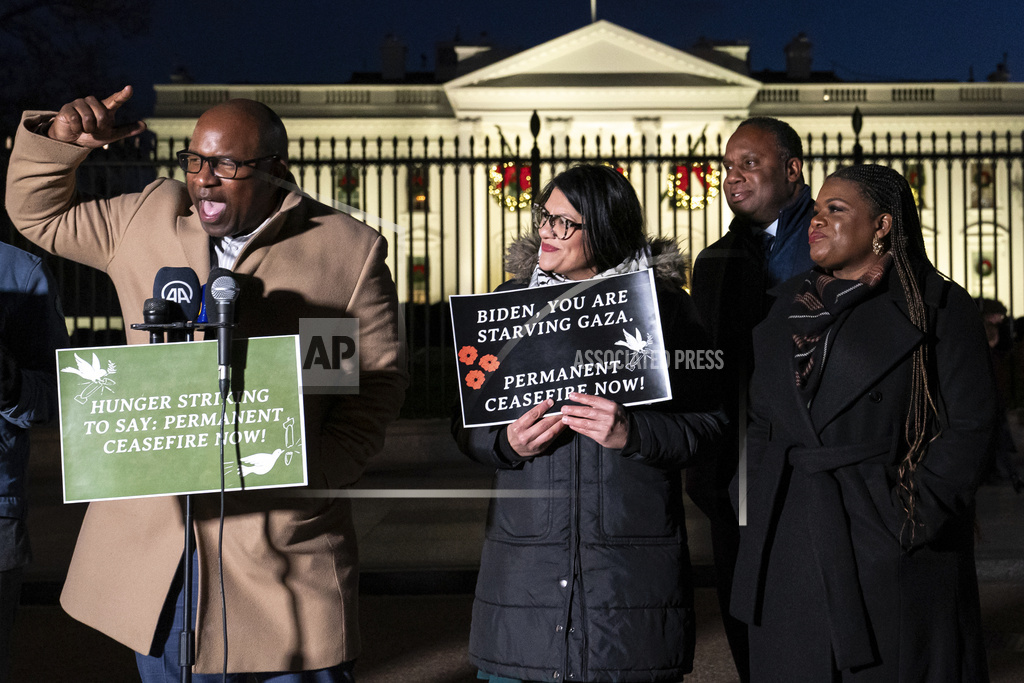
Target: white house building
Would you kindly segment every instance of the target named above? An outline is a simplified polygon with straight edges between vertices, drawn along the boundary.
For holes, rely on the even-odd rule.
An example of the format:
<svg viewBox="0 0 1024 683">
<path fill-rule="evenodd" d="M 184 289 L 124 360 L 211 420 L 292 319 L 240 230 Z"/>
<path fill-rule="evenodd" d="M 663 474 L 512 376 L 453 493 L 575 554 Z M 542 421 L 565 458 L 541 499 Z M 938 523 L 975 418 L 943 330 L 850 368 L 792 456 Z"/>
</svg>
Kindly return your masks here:
<svg viewBox="0 0 1024 683">
<path fill-rule="evenodd" d="M 810 71 L 809 43 L 800 36 L 790 46 L 789 74 L 749 74 L 745 45 L 702 45 L 687 53 L 606 21 L 599 21 L 545 43 L 499 60 L 486 46 L 447 45 L 430 75 L 404 73 L 402 46 L 393 40 L 385 44 L 384 72 L 375 79 L 357 75 L 351 83 L 324 85 L 204 85 L 180 83 L 156 86 L 156 109 L 148 125 L 168 147 L 157 152 L 161 159 L 183 145 L 200 112 L 233 96 L 257 99 L 273 107 L 283 118 L 291 135 L 293 169 L 304 190 L 366 212 L 370 224 L 392 231 L 393 267 L 403 299 L 430 303 L 456 292 L 487 291 L 503 279 L 500 256 L 507 242 L 529 226 L 529 203 L 534 186 L 530 160 L 536 138 L 540 183 L 574 160 L 598 159 L 624 170 L 641 195 L 651 232 L 673 235 L 693 254 L 721 235 L 732 215 L 717 193 L 723 144 L 740 120 L 758 114 L 787 120 L 805 140 L 805 174 L 814 191 L 838 163 L 852 163 L 858 141 L 865 159 L 900 168 L 917 192 L 927 241 L 936 265 L 976 295 L 1002 299 L 1016 315 L 1024 315 L 1024 213 L 1022 170 L 1024 139 L 1024 82 L 850 83 Z M 858 135 L 854 128 L 855 111 L 863 123 Z"/>
</svg>

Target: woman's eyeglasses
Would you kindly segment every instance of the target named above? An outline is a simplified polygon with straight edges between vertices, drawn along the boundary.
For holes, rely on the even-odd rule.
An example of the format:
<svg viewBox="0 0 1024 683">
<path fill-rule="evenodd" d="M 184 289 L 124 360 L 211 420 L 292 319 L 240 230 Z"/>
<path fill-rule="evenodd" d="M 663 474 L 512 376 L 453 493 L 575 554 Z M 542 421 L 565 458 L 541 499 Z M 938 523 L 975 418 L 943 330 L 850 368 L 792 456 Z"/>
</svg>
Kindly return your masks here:
<svg viewBox="0 0 1024 683">
<path fill-rule="evenodd" d="M 560 240 L 565 240 L 570 238 L 577 229 L 584 229 L 584 224 L 570 220 L 564 216 L 550 214 L 544 207 L 537 204 L 532 204 L 532 215 L 534 227 L 539 230 L 547 223 L 554 237 Z"/>
</svg>

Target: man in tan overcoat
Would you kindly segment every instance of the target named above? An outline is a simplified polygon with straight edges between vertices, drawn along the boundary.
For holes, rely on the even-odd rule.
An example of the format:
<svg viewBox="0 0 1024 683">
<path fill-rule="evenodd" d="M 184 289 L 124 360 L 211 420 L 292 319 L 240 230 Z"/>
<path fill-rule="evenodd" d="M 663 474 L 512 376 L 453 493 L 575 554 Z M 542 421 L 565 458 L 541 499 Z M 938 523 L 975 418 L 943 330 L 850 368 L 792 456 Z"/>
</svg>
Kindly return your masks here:
<svg viewBox="0 0 1024 683">
<path fill-rule="evenodd" d="M 202 114 L 181 163 L 187 182 L 159 178 L 141 192 L 109 198 L 89 198 L 76 192 L 75 171 L 91 149 L 144 131 L 145 123 L 115 124 L 116 110 L 132 96 L 129 87 L 103 100 L 89 97 L 67 104 L 57 113 L 27 112 L 18 130 L 9 168 L 6 201 L 11 219 L 23 235 L 50 252 L 107 272 L 116 286 L 126 324 L 139 321 L 157 271 L 164 266 L 190 266 L 203 281 L 213 266 L 231 268 L 241 284 L 237 336 L 297 334 L 301 318 L 357 318 L 360 326 L 360 386 L 358 395 L 307 395 L 304 403 L 310 489 L 335 490 L 357 480 L 367 460 L 381 449 L 386 425 L 396 418 L 407 382 L 403 344 L 398 334 L 396 290 L 385 261 L 388 244 L 376 230 L 282 186 L 289 184 L 287 136 L 281 120 L 266 106 L 249 100 L 230 100 Z M 223 551 L 229 672 L 319 672 L 274 680 L 348 681 L 359 647 L 356 605 L 359 572 L 349 500 L 282 491 L 236 493 L 227 495 Z M 175 666 L 176 635 L 166 626 L 180 594 L 183 530 L 182 502 L 177 496 L 91 503 L 82 527 L 61 600 L 68 614 L 136 650 L 144 681 L 167 680 L 157 670 Z M 217 555 L 219 501 L 216 495 L 194 497 L 198 592 L 194 673 L 221 672 L 224 649 Z M 146 332 L 128 331 L 128 343 L 146 343 Z M 194 372 L 196 368 L 168 368 L 161 371 Z"/>
</svg>

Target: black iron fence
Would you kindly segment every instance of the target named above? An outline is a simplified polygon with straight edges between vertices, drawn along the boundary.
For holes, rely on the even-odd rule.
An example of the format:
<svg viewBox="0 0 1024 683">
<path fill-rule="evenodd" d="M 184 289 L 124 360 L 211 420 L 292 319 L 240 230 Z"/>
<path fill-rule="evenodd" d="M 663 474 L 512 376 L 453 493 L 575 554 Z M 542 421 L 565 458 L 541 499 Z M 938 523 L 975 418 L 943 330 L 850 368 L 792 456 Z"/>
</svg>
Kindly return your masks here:
<svg viewBox="0 0 1024 683">
<path fill-rule="evenodd" d="M 506 278 L 501 261 L 508 244 L 531 229 L 530 206 L 536 187 L 576 161 L 608 163 L 628 176 L 645 207 L 649 233 L 672 237 L 693 256 L 724 233 L 732 216 L 721 195 L 723 139 L 647 136 L 619 138 L 537 136 L 537 121 L 529 139 L 488 136 L 444 138 L 295 140 L 290 164 L 300 188 L 323 201 L 353 213 L 387 234 L 391 247 L 389 261 L 402 300 L 413 382 L 403 414 L 410 416 L 445 415 L 457 399 L 454 355 L 447 304 L 449 294 L 488 292 Z M 916 193 L 929 251 L 937 267 L 975 295 L 1002 301 L 1015 316 L 1024 314 L 1024 197 L 1024 132 L 848 136 L 823 134 L 806 136 L 804 176 L 814 192 L 836 167 L 862 160 L 900 169 Z M 157 176 L 183 177 L 174 160 L 174 151 L 187 146 L 187 140 L 158 140 L 150 136 L 93 152 L 78 173 L 82 190 L 101 195 L 137 190 Z M 75 344 L 94 345 L 123 341 L 124 324 L 112 286 L 103 273 L 52 257 L 48 260 L 58 279 Z M 38 252 L 7 227 L 5 239 Z M 0 153 L 4 170 L 9 144 Z"/>
</svg>

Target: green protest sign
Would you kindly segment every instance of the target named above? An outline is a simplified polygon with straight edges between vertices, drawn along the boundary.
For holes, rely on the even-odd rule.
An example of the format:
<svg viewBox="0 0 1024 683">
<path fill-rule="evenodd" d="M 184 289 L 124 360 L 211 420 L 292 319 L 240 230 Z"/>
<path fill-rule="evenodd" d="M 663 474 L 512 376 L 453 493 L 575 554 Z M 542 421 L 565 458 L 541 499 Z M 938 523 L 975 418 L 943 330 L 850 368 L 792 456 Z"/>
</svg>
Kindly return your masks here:
<svg viewBox="0 0 1024 683">
<path fill-rule="evenodd" d="M 298 336 L 243 339 L 235 343 L 231 394 L 223 402 L 218 389 L 217 342 L 210 341 L 59 350 L 57 356 L 64 495 L 65 502 L 72 502 L 220 491 L 222 470 L 227 490 L 296 486 L 307 484 Z M 224 426 L 224 459 L 220 460 L 221 422 Z"/>
</svg>

